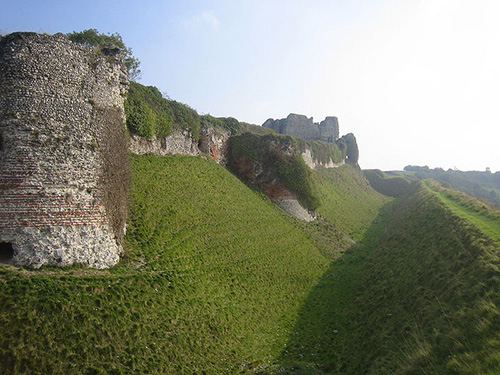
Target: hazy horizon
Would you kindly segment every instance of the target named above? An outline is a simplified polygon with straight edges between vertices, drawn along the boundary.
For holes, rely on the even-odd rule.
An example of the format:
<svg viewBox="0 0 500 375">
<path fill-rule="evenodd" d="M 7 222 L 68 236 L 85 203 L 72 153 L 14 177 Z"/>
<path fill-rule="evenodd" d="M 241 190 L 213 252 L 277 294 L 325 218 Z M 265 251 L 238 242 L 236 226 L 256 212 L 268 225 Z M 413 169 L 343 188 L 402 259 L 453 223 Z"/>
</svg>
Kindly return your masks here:
<svg viewBox="0 0 500 375">
<path fill-rule="evenodd" d="M 341 134 L 355 133 L 360 149 L 360 166 L 367 169 L 400 170 L 409 165 L 483 171 L 488 167 L 494 172 L 500 170 L 500 152 L 497 143 L 500 136 L 496 110 L 500 97 L 500 24 L 497 20 L 500 9 L 500 2 L 492 0 L 363 0 L 355 2 L 316 0 L 267 1 L 259 0 L 249 2 L 224 0 L 206 1 L 89 1 L 76 3 L 59 0 L 49 1 L 5 0 L 0 18 L 0 32 L 29 31 L 53 33 L 79 31 L 93 27 L 104 33 L 119 33 L 141 63 L 142 76 L 139 83 L 155 86 L 171 98 L 187 104 L 203 114 L 236 118 L 241 121 L 260 125 L 269 118 L 284 118 L 290 113 L 300 113 L 319 121 L 328 116 L 338 116 Z"/>
</svg>

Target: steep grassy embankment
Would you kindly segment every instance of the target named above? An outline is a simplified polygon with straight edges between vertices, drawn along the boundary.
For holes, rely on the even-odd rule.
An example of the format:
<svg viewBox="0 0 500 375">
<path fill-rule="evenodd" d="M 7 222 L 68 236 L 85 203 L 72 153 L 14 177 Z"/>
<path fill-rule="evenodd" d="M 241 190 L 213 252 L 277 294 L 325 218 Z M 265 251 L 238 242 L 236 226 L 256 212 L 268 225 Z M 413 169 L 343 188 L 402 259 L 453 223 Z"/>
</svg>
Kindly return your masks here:
<svg viewBox="0 0 500 375">
<path fill-rule="evenodd" d="M 324 274 L 309 295 L 300 313 L 299 318 L 289 340 L 282 353 L 280 367 L 273 373 L 281 373 L 303 375 L 340 374 L 350 374 L 357 375 L 358 373 L 345 372 L 346 364 L 352 355 L 350 346 L 356 327 L 356 296 L 363 290 L 362 277 L 363 268 L 367 260 L 377 246 L 388 216 L 395 201 L 386 204 L 381 210 L 377 218 L 364 234 L 362 239 L 343 255 L 337 254 Z"/>
<path fill-rule="evenodd" d="M 401 197 L 405 194 L 409 192 L 411 188 L 411 181 L 405 177 L 395 176 L 390 176 L 380 170 L 373 169 L 375 170 L 364 170 L 363 173 L 368 180 L 370 184 L 374 189 L 382 194 L 393 197 Z"/>
<path fill-rule="evenodd" d="M 328 169 L 322 168 L 314 172 L 315 185 L 320 199 L 320 205 L 317 212 L 338 228 L 346 233 L 356 240 L 362 238 L 364 233 L 377 215 L 381 206 L 386 203 L 389 199 L 374 191 L 371 187 L 362 173 L 350 165 L 345 165 L 338 168 Z"/>
<path fill-rule="evenodd" d="M 301 305 L 328 265 L 328 261 L 304 233 L 271 204 L 238 180 L 221 166 L 201 158 L 176 156 L 170 157 L 132 157 L 134 177 L 130 221 L 127 237 L 127 256 L 118 266 L 104 272 L 73 267 L 68 269 L 48 268 L 33 272 L 0 265 L 0 358 L 0 373 L 7 374 L 190 374 L 194 373 L 227 374 L 265 366 L 278 357 L 292 330 Z"/>
<path fill-rule="evenodd" d="M 354 333 L 350 338 L 348 362 L 345 368 L 347 374 L 498 374 L 500 370 L 500 248 L 498 212 L 458 193 L 443 189 L 431 182 L 423 182 L 418 185 L 410 196 L 401 201 L 389 222 L 380 245 L 371 258 L 365 271 L 363 285 L 363 292 L 357 302 L 359 314 L 354 317 L 358 323 Z"/>
<path fill-rule="evenodd" d="M 354 322 L 353 317 L 356 310 L 356 296 L 362 288 L 361 275 L 366 260 L 376 247 L 387 217 L 392 209 L 393 201 L 375 191 L 370 187 L 360 171 L 348 165 L 334 169 L 321 169 L 314 172 L 315 186 L 320 190 L 322 203 L 319 210 L 322 215 L 322 220 L 303 225 L 322 251 L 331 261 L 328 268 L 313 289 L 302 307 L 298 319 L 278 362 L 268 374 L 280 373 L 293 374 L 335 374 L 343 370 L 346 359 L 350 354 L 346 349 L 347 341 L 354 330 Z M 354 244 L 345 233 L 340 232 L 337 227 L 354 236 L 358 242 Z"/>
</svg>

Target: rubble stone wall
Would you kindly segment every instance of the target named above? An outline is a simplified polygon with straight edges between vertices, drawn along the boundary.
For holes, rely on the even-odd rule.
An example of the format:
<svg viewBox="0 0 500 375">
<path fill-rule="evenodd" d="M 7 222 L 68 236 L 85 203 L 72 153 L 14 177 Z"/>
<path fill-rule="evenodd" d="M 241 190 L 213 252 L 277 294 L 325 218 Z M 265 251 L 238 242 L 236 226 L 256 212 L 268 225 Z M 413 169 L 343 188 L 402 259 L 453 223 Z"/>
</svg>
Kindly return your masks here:
<svg viewBox="0 0 500 375">
<path fill-rule="evenodd" d="M 116 264 L 122 249 L 119 243 L 120 234 L 109 226 L 110 218 L 103 198 L 104 192 L 100 183 L 105 162 L 101 149 L 108 119 L 122 127 L 116 132 L 124 131 L 123 99 L 128 85 L 127 74 L 119 56 L 107 56 L 71 43 L 64 34 L 46 35 L 31 33 L 13 33 L 0 40 L 0 196 L 0 242 L 10 242 L 14 251 L 13 264 L 37 268 L 43 265 L 66 265 L 81 263 L 97 268 L 104 268 Z M 103 118 L 103 113 L 117 117 L 113 119 Z"/>
<path fill-rule="evenodd" d="M 169 136 L 161 137 L 156 137 L 149 139 L 132 134 L 130 136 L 130 152 L 137 154 L 151 154 L 163 156 L 176 154 L 198 156 L 204 153 L 220 164 L 226 165 L 227 161 L 226 152 L 227 154 L 227 141 L 231 135 L 229 130 L 211 127 L 201 126 L 199 140 L 195 140 L 190 132 L 186 130 L 174 128 Z"/>
</svg>

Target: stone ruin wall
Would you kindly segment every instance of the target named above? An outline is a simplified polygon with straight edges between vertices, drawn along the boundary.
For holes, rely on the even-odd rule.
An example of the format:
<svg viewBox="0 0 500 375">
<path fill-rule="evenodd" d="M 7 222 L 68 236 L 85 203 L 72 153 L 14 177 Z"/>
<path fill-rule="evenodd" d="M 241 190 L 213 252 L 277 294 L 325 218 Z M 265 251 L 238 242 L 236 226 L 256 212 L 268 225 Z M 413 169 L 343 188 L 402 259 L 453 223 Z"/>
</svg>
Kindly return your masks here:
<svg viewBox="0 0 500 375">
<path fill-rule="evenodd" d="M 132 153 L 141 155 L 144 154 L 151 154 L 163 156 L 176 154 L 183 155 L 199 156 L 203 153 L 222 165 L 226 165 L 227 161 L 226 153 L 227 151 L 227 141 L 231 135 L 229 130 L 217 128 L 201 125 L 199 140 L 195 140 L 189 131 L 181 129 L 174 129 L 170 135 L 163 137 L 155 137 L 148 139 L 132 134 L 130 136 L 130 143 L 129 148 Z"/>
<path fill-rule="evenodd" d="M 330 143 L 335 142 L 339 137 L 339 125 L 337 117 L 329 116 L 319 123 L 314 123 L 312 118 L 307 118 L 306 116 L 292 113 L 288 115 L 286 119 L 277 119 L 279 120 L 269 119 L 261 126 L 270 128 L 280 134 L 288 134 L 295 138 L 310 141 L 314 141 L 318 140 Z"/>
<path fill-rule="evenodd" d="M 306 149 L 303 153 L 301 153 L 302 158 L 308 167 L 312 169 L 319 169 L 320 167 L 327 168 L 336 168 L 341 166 L 345 164 L 345 160 L 340 161 L 339 163 L 334 163 L 330 158 L 327 163 L 323 163 L 317 159 L 313 156 L 312 150 L 311 150 L 307 148 Z"/>
<path fill-rule="evenodd" d="M 266 120 L 262 126 L 269 128 L 280 134 L 287 134 L 297 139 L 302 139 L 306 141 L 321 141 L 329 143 L 335 143 L 339 141 L 339 125 L 337 117 L 329 116 L 319 123 L 314 123 L 312 118 L 307 118 L 306 116 L 291 113 L 286 118 L 277 120 L 271 119 Z M 352 132 L 340 137 L 340 141 L 344 143 L 346 147 L 346 158 L 337 164 L 331 160 L 325 163 L 314 158 L 312 151 L 306 145 L 306 150 L 302 153 L 302 157 L 307 165 L 312 169 L 316 169 L 321 167 L 330 168 L 340 167 L 346 163 L 358 168 L 359 151 L 356 139 Z"/>
<path fill-rule="evenodd" d="M 176 154 L 197 156 L 200 154 L 195 141 L 193 139 L 191 133 L 185 130 L 180 130 L 174 129 L 170 135 L 163 137 L 154 137 L 149 139 L 130 133 L 130 141 L 129 148 L 132 153 L 140 155 L 151 154 L 162 156 Z"/>
<path fill-rule="evenodd" d="M 119 57 L 105 56 L 72 43 L 62 33 L 51 36 L 32 33 L 15 33 L 4 37 L 0 42 L 0 189 L 0 245 L 8 243 L 13 250 L 13 264 L 37 268 L 44 265 L 67 265 L 82 263 L 90 267 L 103 268 L 116 264 L 122 251 L 118 239 L 120 234 L 112 230 L 104 199 L 105 194 L 100 183 L 104 166 L 101 147 L 105 141 L 107 124 L 113 123 L 124 128 L 123 100 L 128 84 L 126 71 Z"/>
</svg>

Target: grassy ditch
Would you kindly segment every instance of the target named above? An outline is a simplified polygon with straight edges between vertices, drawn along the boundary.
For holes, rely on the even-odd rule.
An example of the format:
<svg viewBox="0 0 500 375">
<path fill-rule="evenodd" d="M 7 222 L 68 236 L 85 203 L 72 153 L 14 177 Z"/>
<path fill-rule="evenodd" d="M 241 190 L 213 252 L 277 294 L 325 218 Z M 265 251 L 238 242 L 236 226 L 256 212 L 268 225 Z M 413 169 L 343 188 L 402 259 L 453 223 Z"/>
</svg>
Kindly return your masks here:
<svg viewBox="0 0 500 375">
<path fill-rule="evenodd" d="M 266 368 L 280 356 L 308 294 L 328 267 L 328 261 L 312 240 L 264 197 L 251 190 L 225 169 L 211 161 L 200 158 L 177 156 L 168 157 L 134 156 L 132 160 L 133 180 L 130 220 L 126 239 L 126 257 L 113 269 L 100 271 L 81 268 L 49 268 L 33 271 L 0 265 L 0 358 L 0 374 L 217 374 L 252 373 Z"/>
<path fill-rule="evenodd" d="M 500 370 L 500 309 L 500 262 L 498 241 L 482 229 L 481 220 L 471 220 L 469 214 L 477 219 L 477 214 L 461 200 L 447 197 L 450 191 L 441 191 L 425 182 L 417 185 L 412 193 L 401 201 L 389 221 L 380 245 L 369 261 L 363 275 L 362 288 L 363 292 L 357 301 L 357 308 L 355 333 L 348 344 L 348 353 L 345 374 L 497 374 Z M 496 211 L 487 210 L 487 217 L 496 215 Z"/>
<path fill-rule="evenodd" d="M 339 253 L 335 256 L 328 269 L 323 275 L 308 297 L 300 312 L 298 321 L 282 353 L 280 364 L 275 369 L 276 373 L 285 373 L 301 375 L 311 374 L 330 374 L 344 373 L 345 365 L 350 355 L 347 346 L 355 330 L 356 297 L 360 292 L 363 285 L 361 276 L 366 262 L 370 255 L 376 248 L 388 217 L 394 205 L 393 201 L 386 204 L 358 243 L 347 248 L 345 252 Z"/>
<path fill-rule="evenodd" d="M 364 176 L 355 168 L 350 165 L 345 165 L 338 168 L 330 168 L 332 169 L 321 168 L 313 172 L 314 180 L 318 193 L 320 204 L 317 212 L 340 230 L 344 232 L 356 240 L 361 239 L 365 232 L 379 212 L 380 207 L 387 203 L 390 199 L 373 190 Z"/>
</svg>

